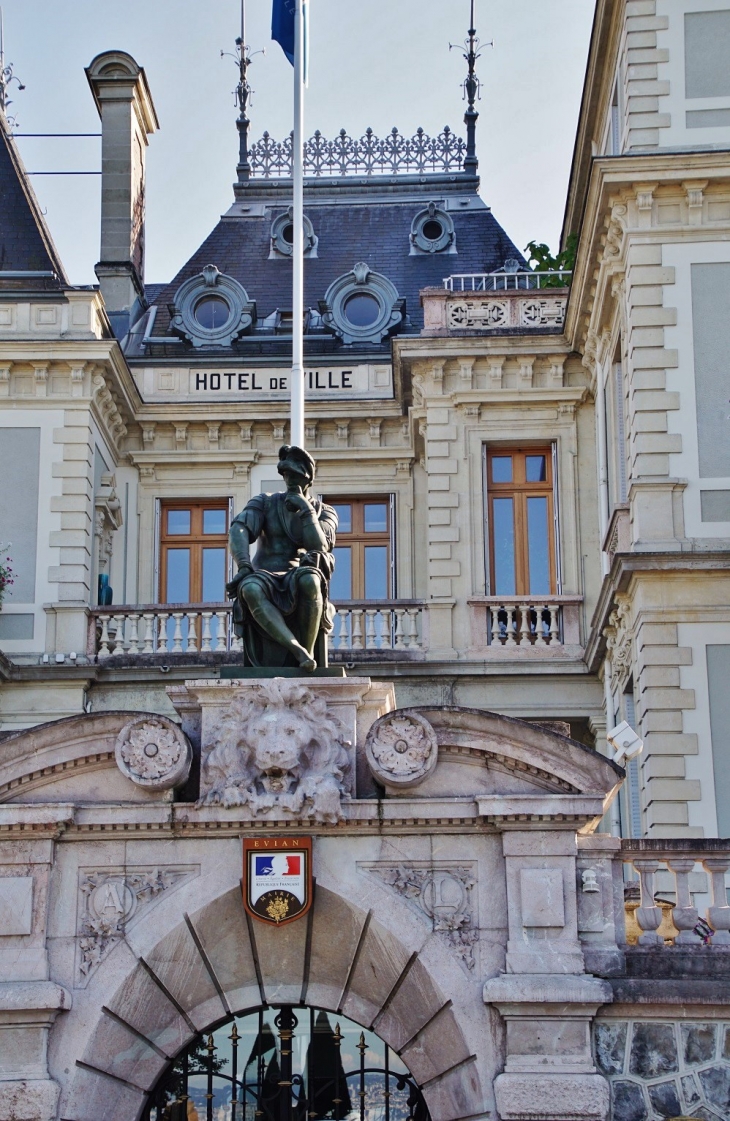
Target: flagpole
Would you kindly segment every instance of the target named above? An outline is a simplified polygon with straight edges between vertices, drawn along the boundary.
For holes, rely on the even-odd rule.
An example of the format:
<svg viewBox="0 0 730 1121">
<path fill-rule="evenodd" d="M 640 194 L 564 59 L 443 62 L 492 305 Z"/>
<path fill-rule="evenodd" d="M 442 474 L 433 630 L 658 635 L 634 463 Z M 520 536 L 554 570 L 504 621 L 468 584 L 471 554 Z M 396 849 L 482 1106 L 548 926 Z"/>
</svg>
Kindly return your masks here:
<svg viewBox="0 0 730 1121">
<path fill-rule="evenodd" d="M 294 52 L 294 108 L 292 166 L 293 194 L 293 279 L 292 316 L 291 427 L 290 439 L 292 444 L 304 447 L 304 372 L 303 333 L 304 329 L 303 208 L 303 92 L 304 70 L 304 33 L 302 11 L 305 0 L 296 0 Z"/>
</svg>

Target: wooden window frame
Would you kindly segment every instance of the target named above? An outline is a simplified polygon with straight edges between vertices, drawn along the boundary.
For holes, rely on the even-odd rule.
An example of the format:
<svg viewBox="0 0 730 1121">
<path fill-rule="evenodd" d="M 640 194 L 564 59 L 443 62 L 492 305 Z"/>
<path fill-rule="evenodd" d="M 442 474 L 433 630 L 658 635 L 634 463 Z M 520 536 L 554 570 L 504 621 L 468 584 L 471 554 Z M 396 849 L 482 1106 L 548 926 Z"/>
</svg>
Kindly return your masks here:
<svg viewBox="0 0 730 1121">
<path fill-rule="evenodd" d="M 393 561 L 394 555 L 393 526 L 393 495 L 389 494 L 349 495 L 326 495 L 323 499 L 327 504 L 335 506 L 348 505 L 352 506 L 352 531 L 348 533 L 337 532 L 336 547 L 351 547 L 351 573 L 353 594 L 350 602 L 361 602 L 366 600 L 365 591 L 365 546 L 387 546 L 386 563 L 388 594 L 385 599 L 392 600 L 394 593 Z M 386 531 L 364 531 L 364 506 L 373 504 L 386 506 L 387 527 Z M 356 589 L 362 589 L 362 594 L 356 594 Z M 378 599 L 367 600 L 376 604 Z"/>
<path fill-rule="evenodd" d="M 529 591 L 529 559 L 527 525 L 527 497 L 544 497 L 548 499 L 548 556 L 550 579 L 550 592 L 545 594 L 556 595 L 558 588 L 558 573 L 555 534 L 555 489 L 553 451 L 551 444 L 533 447 L 487 446 L 485 456 L 486 470 L 487 518 L 489 547 L 490 593 L 496 596 L 496 575 L 493 503 L 495 498 L 513 498 L 515 558 L 515 592 L 503 596 L 508 599 L 538 595 Z M 544 455 L 546 464 L 546 481 L 541 483 L 526 482 L 526 456 Z M 508 456 L 512 458 L 513 478 L 511 483 L 495 483 L 492 478 L 492 459 Z"/>
<path fill-rule="evenodd" d="M 204 547 L 226 549 L 226 574 L 229 567 L 228 542 L 228 530 L 230 526 L 230 500 L 222 498 L 196 499 L 160 499 L 159 548 L 160 552 L 159 569 L 158 602 L 163 605 L 169 602 L 166 597 L 167 575 L 167 558 L 170 548 L 186 548 L 190 550 L 190 590 L 199 591 L 202 597 L 202 560 Z M 187 534 L 168 534 L 167 529 L 167 512 L 174 509 L 191 511 L 191 532 Z M 203 510 L 224 510 L 226 515 L 226 534 L 203 534 Z M 197 598 L 189 592 L 187 603 L 203 603 L 201 598 Z"/>
</svg>

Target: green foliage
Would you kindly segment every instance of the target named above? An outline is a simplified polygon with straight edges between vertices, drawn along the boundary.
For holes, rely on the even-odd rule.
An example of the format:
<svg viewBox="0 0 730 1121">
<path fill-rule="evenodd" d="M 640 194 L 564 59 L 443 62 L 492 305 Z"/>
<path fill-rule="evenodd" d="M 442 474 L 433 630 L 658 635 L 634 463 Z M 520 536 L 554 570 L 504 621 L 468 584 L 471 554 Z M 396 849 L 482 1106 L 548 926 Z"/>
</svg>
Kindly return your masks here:
<svg viewBox="0 0 730 1121">
<path fill-rule="evenodd" d="M 577 235 L 571 234 L 567 239 L 565 249 L 554 256 L 551 252 L 547 244 L 534 241 L 529 242 L 525 249 L 530 268 L 538 272 L 549 273 L 572 272 L 574 266 L 577 247 Z M 540 278 L 540 288 L 568 287 L 572 278 L 557 276 L 545 276 Z"/>
<path fill-rule="evenodd" d="M 4 557 L 0 556 L 0 605 L 8 587 L 14 583 L 14 571 L 11 566 L 11 558 L 9 554 Z M 4 547 L 0 544 L 0 554 L 6 551 Z M 9 543 L 6 548 L 10 547 Z"/>
</svg>

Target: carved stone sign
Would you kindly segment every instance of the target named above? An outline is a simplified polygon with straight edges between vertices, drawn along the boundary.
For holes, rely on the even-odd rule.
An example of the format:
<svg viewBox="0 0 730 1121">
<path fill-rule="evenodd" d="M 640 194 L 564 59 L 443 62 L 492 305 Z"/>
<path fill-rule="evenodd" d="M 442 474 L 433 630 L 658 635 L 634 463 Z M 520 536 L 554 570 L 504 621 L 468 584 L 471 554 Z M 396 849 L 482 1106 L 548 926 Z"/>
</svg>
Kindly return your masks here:
<svg viewBox="0 0 730 1121">
<path fill-rule="evenodd" d="M 387 787 L 409 788 L 422 782 L 435 768 L 438 757 L 437 737 L 430 723 L 420 714 L 412 710 L 397 710 L 383 716 L 372 725 L 366 740 L 366 753 L 369 766 L 376 780 Z"/>
<path fill-rule="evenodd" d="M 310 908 L 312 900 L 312 841 L 310 837 L 289 837 L 285 838 L 263 838 L 243 839 L 244 868 L 243 891 L 245 909 L 256 919 L 277 926 L 285 924 L 303 916 Z"/>
<path fill-rule="evenodd" d="M 120 731 L 115 746 L 116 761 L 123 774 L 137 785 L 153 790 L 167 790 L 186 782 L 192 761 L 192 748 L 187 738 L 177 724 L 163 716 L 151 715 L 138 718 L 127 723 Z"/>
</svg>

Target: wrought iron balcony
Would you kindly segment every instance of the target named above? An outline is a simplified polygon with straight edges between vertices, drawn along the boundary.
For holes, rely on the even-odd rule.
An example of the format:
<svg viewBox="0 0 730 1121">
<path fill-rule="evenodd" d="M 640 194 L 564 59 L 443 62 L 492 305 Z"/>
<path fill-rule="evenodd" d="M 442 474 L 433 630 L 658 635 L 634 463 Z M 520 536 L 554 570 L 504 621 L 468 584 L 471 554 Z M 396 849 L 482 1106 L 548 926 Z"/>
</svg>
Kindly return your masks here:
<svg viewBox="0 0 730 1121">
<path fill-rule="evenodd" d="M 572 278 L 572 270 L 552 270 L 550 271 L 503 271 L 486 274 L 454 274 L 443 279 L 444 288 L 451 292 L 531 291 L 552 288 L 569 288 Z"/>
</svg>

